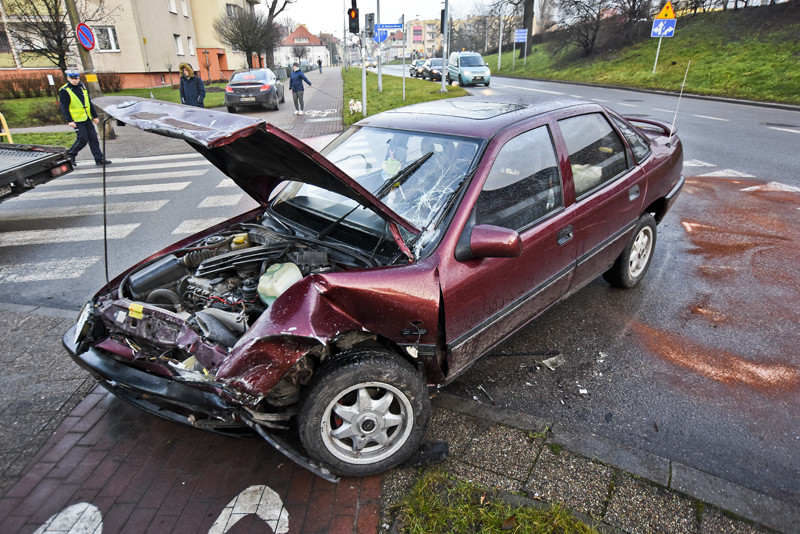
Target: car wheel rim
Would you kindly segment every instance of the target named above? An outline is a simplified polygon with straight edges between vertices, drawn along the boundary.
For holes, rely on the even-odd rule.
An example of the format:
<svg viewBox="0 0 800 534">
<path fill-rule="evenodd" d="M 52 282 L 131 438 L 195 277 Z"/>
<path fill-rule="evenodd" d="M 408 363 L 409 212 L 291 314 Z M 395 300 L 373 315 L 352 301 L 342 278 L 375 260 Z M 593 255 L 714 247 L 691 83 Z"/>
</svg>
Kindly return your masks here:
<svg viewBox="0 0 800 534">
<path fill-rule="evenodd" d="M 633 243 L 629 260 L 629 270 L 631 278 L 636 278 L 642 274 L 646 267 L 652 251 L 653 235 L 651 228 L 645 226 L 637 235 Z"/>
<path fill-rule="evenodd" d="M 381 461 L 395 454 L 407 441 L 413 426 L 413 408 L 407 396 L 396 388 L 388 384 L 377 382 L 368 382 L 355 385 L 340 392 L 326 407 L 321 424 L 321 432 L 324 445 L 332 455 L 343 461 L 354 464 L 368 464 Z"/>
</svg>

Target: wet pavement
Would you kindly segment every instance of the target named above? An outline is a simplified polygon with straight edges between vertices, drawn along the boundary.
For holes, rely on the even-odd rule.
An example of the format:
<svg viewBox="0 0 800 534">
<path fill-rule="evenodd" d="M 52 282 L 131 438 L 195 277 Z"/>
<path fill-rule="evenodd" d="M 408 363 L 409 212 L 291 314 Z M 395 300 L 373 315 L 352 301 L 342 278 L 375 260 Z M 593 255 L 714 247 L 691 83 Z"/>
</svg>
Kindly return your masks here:
<svg viewBox="0 0 800 534">
<path fill-rule="evenodd" d="M 690 178 L 683 198 L 661 226 L 656 261 L 643 288 L 620 293 L 597 280 L 523 331 L 437 396 L 428 438 L 448 440 L 451 453 L 443 469 L 494 490 L 493 497 L 528 506 L 560 501 L 581 517 L 614 532 L 793 532 L 800 519 L 796 471 L 800 444 L 797 440 L 799 365 L 794 347 L 798 346 L 798 192 L 752 180 Z M 164 421 L 130 406 L 99 388 L 65 355 L 60 339 L 77 312 L 0 303 L 0 356 L 6 371 L 1 378 L 0 522 L 3 532 L 60 532 L 81 527 L 83 532 L 382 532 L 391 529 L 396 504 L 421 471 L 415 468 L 397 468 L 382 476 L 328 483 L 292 463 L 260 439 L 226 437 Z M 311 78 L 318 92 L 305 94 L 310 115 L 293 116 L 290 101 L 267 119 L 300 138 L 327 135 L 341 130 L 341 78 L 328 68 L 324 79 Z M 109 158 L 164 154 L 190 150 L 182 141 L 156 143 L 129 127 L 107 145 Z M 740 466 L 702 441 L 738 443 L 738 434 L 757 437 L 775 462 L 766 467 L 754 461 Z M 721 416 L 736 408 L 750 424 L 727 425 L 725 418 L 713 424 L 713 437 L 700 432 L 709 421 L 692 421 L 691 410 L 701 403 Z M 669 279 L 671 306 L 657 306 L 647 289 Z M 566 363 L 550 371 L 541 361 L 560 354 Z M 636 394 L 665 383 L 663 398 Z M 724 477 L 709 474 L 724 462 L 732 462 Z M 794 427 L 795 435 L 777 435 L 785 427 Z M 565 324 L 578 331 L 565 339 Z M 618 353 L 607 347 L 628 347 Z"/>
</svg>

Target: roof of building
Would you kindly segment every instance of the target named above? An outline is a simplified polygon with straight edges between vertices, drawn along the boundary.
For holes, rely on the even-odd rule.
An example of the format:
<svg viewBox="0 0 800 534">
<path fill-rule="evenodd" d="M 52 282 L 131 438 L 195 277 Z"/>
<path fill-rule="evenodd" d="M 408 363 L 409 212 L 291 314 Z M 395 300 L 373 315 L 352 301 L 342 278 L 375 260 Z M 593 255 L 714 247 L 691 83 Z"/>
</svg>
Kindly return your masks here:
<svg viewBox="0 0 800 534">
<path fill-rule="evenodd" d="M 320 39 L 312 34 L 304 25 L 301 24 L 281 42 L 279 46 L 293 46 L 297 45 L 318 46 L 323 45 Z"/>
</svg>

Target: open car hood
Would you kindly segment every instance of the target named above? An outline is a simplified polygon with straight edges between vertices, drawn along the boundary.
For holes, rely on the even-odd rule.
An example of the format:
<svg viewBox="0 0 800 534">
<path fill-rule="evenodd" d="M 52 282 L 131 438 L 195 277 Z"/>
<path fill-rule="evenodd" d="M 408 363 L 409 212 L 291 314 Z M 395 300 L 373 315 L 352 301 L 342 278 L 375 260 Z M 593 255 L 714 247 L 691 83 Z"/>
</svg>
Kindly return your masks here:
<svg viewBox="0 0 800 534">
<path fill-rule="evenodd" d="M 111 96 L 94 99 L 94 104 L 119 121 L 142 130 L 169 137 L 183 139 L 229 177 L 241 188 L 263 206 L 267 205 L 270 195 L 281 182 L 289 180 L 311 184 L 351 199 L 371 210 L 388 222 L 397 224 L 414 234 L 420 233 L 416 227 L 389 208 L 353 179 L 315 150 L 296 138 L 265 121 L 207 109 L 136 97 Z"/>
</svg>

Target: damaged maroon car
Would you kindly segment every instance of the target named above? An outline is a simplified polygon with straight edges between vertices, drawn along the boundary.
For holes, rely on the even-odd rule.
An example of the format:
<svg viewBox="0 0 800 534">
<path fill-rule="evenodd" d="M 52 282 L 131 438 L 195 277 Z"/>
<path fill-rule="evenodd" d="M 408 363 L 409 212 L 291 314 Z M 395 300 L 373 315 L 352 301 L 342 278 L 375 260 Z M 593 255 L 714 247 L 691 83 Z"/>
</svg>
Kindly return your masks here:
<svg viewBox="0 0 800 534">
<path fill-rule="evenodd" d="M 593 102 L 558 98 L 503 100 L 463 98 L 414 105 L 368 117 L 340 135 L 319 152 L 264 121 L 149 100 L 110 96 L 96 102 L 119 121 L 166 136 L 184 139 L 260 203 L 259 207 L 173 245 L 124 272 L 88 302 L 63 342 L 75 361 L 117 395 L 165 418 L 220 432 L 255 431 L 292 459 L 326 477 L 374 475 L 407 460 L 421 445 L 430 414 L 430 394 L 555 303 L 602 274 L 615 287 L 634 287 L 644 276 L 652 260 L 657 226 L 683 187 L 681 143 L 669 126 L 652 121 L 624 118 Z"/>
</svg>

